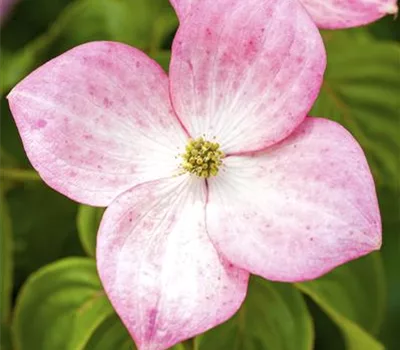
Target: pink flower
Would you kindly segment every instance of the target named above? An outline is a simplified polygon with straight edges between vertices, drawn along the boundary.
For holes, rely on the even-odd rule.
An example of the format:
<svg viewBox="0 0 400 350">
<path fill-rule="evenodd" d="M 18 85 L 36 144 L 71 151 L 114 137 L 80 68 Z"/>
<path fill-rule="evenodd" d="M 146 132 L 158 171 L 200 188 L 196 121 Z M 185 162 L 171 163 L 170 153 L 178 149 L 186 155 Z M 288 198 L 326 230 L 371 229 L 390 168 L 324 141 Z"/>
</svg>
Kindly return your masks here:
<svg viewBox="0 0 400 350">
<path fill-rule="evenodd" d="M 313 18 L 318 27 L 328 29 L 335 29 L 355 27 L 365 25 L 375 21 L 389 14 L 395 15 L 398 11 L 397 0 L 300 0 Z"/>
<path fill-rule="evenodd" d="M 319 91 L 325 67 L 325 51 L 318 31 L 298 1 L 287 0 L 248 0 L 245 7 L 242 0 L 203 0 L 181 24 L 173 44 L 169 78 L 157 64 L 140 51 L 119 43 L 97 42 L 79 46 L 42 66 L 17 85 L 9 95 L 9 102 L 29 158 L 44 180 L 54 189 L 79 202 L 97 206 L 108 206 L 98 234 L 97 251 L 98 271 L 110 300 L 141 350 L 160 350 L 207 330 L 231 317 L 245 298 L 249 272 L 278 281 L 301 281 L 315 278 L 341 264 L 379 248 L 381 243 L 380 219 L 373 180 L 362 150 L 350 134 L 339 125 L 326 119 L 305 118 Z"/>
<path fill-rule="evenodd" d="M 373 22 L 389 14 L 397 14 L 398 11 L 397 0 L 299 0 L 307 10 L 318 27 L 328 29 L 336 29 L 360 26 Z M 180 18 L 186 15 L 193 6 L 202 0 L 171 0 Z"/>
</svg>

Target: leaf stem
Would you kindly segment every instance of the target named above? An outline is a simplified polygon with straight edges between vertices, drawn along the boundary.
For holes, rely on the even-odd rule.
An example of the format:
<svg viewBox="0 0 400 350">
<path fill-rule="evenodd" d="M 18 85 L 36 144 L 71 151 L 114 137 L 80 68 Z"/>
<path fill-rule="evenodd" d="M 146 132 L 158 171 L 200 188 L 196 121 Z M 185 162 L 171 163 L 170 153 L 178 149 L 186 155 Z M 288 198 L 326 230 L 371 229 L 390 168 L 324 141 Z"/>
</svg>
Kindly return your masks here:
<svg viewBox="0 0 400 350">
<path fill-rule="evenodd" d="M 19 181 L 41 181 L 41 179 L 37 172 L 36 172 L 32 170 L 19 169 L 5 168 L 0 168 L 0 178 L 3 179 Z"/>
</svg>

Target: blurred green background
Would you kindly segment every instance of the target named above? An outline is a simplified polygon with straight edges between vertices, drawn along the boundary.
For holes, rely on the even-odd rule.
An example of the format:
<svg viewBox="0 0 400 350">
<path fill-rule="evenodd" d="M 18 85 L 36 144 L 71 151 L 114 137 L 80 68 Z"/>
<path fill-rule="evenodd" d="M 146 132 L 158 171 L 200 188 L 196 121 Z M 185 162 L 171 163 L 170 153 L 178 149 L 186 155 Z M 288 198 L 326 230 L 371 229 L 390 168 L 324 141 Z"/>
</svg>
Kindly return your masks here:
<svg viewBox="0 0 400 350">
<path fill-rule="evenodd" d="M 102 210 L 76 204 L 46 186 L 31 167 L 24 153 L 20 139 L 9 111 L 5 96 L 15 84 L 40 64 L 76 45 L 93 40 L 111 40 L 123 42 L 142 49 L 168 70 L 171 43 L 178 24 L 176 16 L 167 0 L 20 0 L 8 17 L 2 24 L 0 68 L 1 114 L 1 182 L 0 200 L 1 230 L 1 281 L 0 286 L 1 350 L 42 350 L 133 349 L 134 345 L 107 300 L 97 276 L 94 261 L 95 237 Z M 321 93 L 310 114 L 337 120 L 351 131 L 364 148 L 376 182 L 383 223 L 383 247 L 381 251 L 348 264 L 315 281 L 293 285 L 267 282 L 254 278 L 251 282 L 248 299 L 236 316 L 225 324 L 203 335 L 179 345 L 175 349 L 214 350 L 218 349 L 257 350 L 349 349 L 353 350 L 400 349 L 400 211 L 399 192 L 400 158 L 400 22 L 388 17 L 366 27 L 341 31 L 322 31 L 328 55 L 328 67 Z"/>
</svg>

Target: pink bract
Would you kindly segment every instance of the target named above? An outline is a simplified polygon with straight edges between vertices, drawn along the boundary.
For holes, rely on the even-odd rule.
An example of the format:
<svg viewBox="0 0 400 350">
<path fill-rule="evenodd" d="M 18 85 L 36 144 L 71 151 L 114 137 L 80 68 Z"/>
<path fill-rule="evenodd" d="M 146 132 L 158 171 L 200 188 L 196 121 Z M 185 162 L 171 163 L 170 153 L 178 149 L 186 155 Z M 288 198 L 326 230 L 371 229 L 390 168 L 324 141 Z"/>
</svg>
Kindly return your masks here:
<svg viewBox="0 0 400 350">
<path fill-rule="evenodd" d="M 107 294 L 140 350 L 162 350 L 224 322 L 236 312 L 245 298 L 249 273 L 280 281 L 300 281 L 315 278 L 341 264 L 380 248 L 381 241 L 380 218 L 373 180 L 362 150 L 350 134 L 335 122 L 306 116 L 318 93 L 322 81 L 326 58 L 324 49 L 318 30 L 298 1 L 290 0 L 250 0 L 243 7 L 243 1 L 205 0 L 200 2 L 181 23 L 173 44 L 169 78 L 155 62 L 139 51 L 123 44 L 108 42 L 95 42 L 79 46 L 45 64 L 19 83 L 9 94 L 9 103 L 29 159 L 48 185 L 76 201 L 97 206 L 109 206 L 102 220 L 97 243 L 97 262 L 99 274 Z M 205 180 L 181 171 L 181 156 L 189 139 L 201 136 L 219 142 L 226 155 L 218 176 Z"/>
<path fill-rule="evenodd" d="M 364 25 L 375 21 L 389 14 L 395 15 L 398 11 L 397 0 L 297 0 L 302 3 L 306 10 L 307 10 L 318 27 L 328 29 L 335 29 L 355 27 Z M 170 0 L 181 19 L 189 13 L 201 0 Z"/>
<path fill-rule="evenodd" d="M 334 29 L 355 27 L 365 25 L 375 21 L 387 15 L 394 15 L 398 13 L 397 0 L 300 0 L 308 11 L 319 28 Z"/>
</svg>

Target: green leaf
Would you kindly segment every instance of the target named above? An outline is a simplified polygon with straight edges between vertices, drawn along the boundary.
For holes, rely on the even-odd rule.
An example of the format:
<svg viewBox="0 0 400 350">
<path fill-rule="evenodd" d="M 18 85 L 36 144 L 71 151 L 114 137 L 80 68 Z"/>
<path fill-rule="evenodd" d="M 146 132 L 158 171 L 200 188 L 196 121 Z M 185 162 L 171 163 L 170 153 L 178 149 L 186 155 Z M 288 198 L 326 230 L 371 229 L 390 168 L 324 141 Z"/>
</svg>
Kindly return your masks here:
<svg viewBox="0 0 400 350">
<path fill-rule="evenodd" d="M 386 16 L 379 20 L 371 24 L 367 27 L 371 35 L 381 40 L 390 40 L 400 42 L 400 21 L 392 16 Z"/>
<path fill-rule="evenodd" d="M 314 326 L 315 338 L 314 349 L 331 350 L 346 349 L 344 339 L 340 330 L 336 325 L 329 317 L 313 300 L 306 296 L 305 295 L 306 302 L 311 316 L 313 320 Z"/>
<path fill-rule="evenodd" d="M 289 284 L 267 282 L 259 278 L 252 278 L 246 300 L 239 312 L 229 321 L 197 338 L 197 350 L 218 350 L 222 349 L 243 350 L 294 350 L 311 349 L 313 342 L 313 330 L 312 321 L 301 294 Z"/>
<path fill-rule="evenodd" d="M 108 40 L 119 41 L 139 48 L 151 54 L 155 54 L 157 50 L 162 48 L 166 36 L 175 30 L 178 24 L 177 18 L 172 8 L 167 0 L 120 0 L 116 1 L 102 0 L 76 0 L 67 6 L 47 32 L 31 42 L 18 52 L 14 54 L 7 52 L 0 67 L 2 76 L 0 90 L 2 95 L 7 91 L 27 74 L 50 57 L 53 57 L 75 46 L 89 41 L 100 40 Z"/>
<path fill-rule="evenodd" d="M 16 4 L 10 14 L 5 23 L 5 27 L 2 22 L 1 35 L 1 44 L 3 49 L 7 49 L 9 51 L 14 51 L 23 46 L 38 35 L 39 35 L 47 30 L 49 25 L 58 15 L 62 10 L 71 0 L 54 0 L 50 1 L 46 0 L 24 1 L 12 0 Z M 3 50 L 2 55 L 3 56 L 4 50 Z"/>
<path fill-rule="evenodd" d="M 181 343 L 177 344 L 171 348 L 169 349 L 172 350 L 192 350 L 193 348 L 191 341 L 186 341 L 185 343 Z"/>
<path fill-rule="evenodd" d="M 126 350 L 136 349 L 126 329 L 122 324 L 116 313 L 106 319 L 96 330 L 87 344 L 84 350 L 107 350 L 111 349 Z"/>
<path fill-rule="evenodd" d="M 85 205 L 80 205 L 78 211 L 77 220 L 77 224 L 79 236 L 83 247 L 87 254 L 92 257 L 95 257 L 96 249 L 96 242 L 97 234 L 100 222 L 105 209 L 101 208 L 93 207 Z"/>
<path fill-rule="evenodd" d="M 108 318 L 98 327 L 85 348 L 85 350 L 108 350 L 112 349 L 123 350 L 132 350 L 136 348 L 131 339 L 125 327 L 124 327 L 116 314 L 114 314 Z M 171 350 L 189 350 L 193 348 L 187 347 L 180 343 L 171 348 Z"/>
<path fill-rule="evenodd" d="M 378 194 L 383 222 L 383 246 L 381 252 L 387 278 L 388 290 L 388 301 L 386 317 L 383 324 L 381 337 L 388 349 L 396 349 L 400 348 L 400 338 L 398 332 L 400 321 L 400 280 L 399 276 L 400 258 L 400 188 L 393 187 L 378 187 Z"/>
<path fill-rule="evenodd" d="M 30 167 L 30 165 L 25 152 L 18 132 L 13 118 L 9 109 L 7 100 L 5 98 L 1 98 L 0 115 L 1 115 L 0 122 L 0 127 L 1 157 L 1 168 L 25 168 Z"/>
<path fill-rule="evenodd" d="M 172 8 L 167 0 L 155 0 L 151 1 L 145 0 L 121 0 L 117 1 L 101 0 L 83 0 L 77 4 L 80 12 L 65 25 L 67 30 L 62 31 L 60 37 L 58 51 L 61 52 L 74 46 L 92 40 L 114 40 L 129 44 L 146 51 L 150 51 L 155 50 L 161 47 L 165 34 L 177 27 L 177 18 Z"/>
<path fill-rule="evenodd" d="M 95 261 L 89 258 L 67 258 L 46 266 L 32 275 L 23 287 L 18 297 L 12 326 L 14 341 L 18 350 L 107 350 L 111 349 L 126 350 L 132 350 L 136 348 L 129 334 L 110 304 L 103 290 L 96 271 Z M 171 349 L 178 350 L 186 350 L 185 345 L 179 344 Z"/>
<path fill-rule="evenodd" d="M 102 288 L 96 272 L 96 268 L 94 260 L 86 258 L 68 258 L 47 266 L 32 275 L 23 287 L 18 297 L 13 322 L 13 333 L 16 346 L 19 350 L 76 350 L 85 349 L 91 338 L 99 327 L 111 317 L 115 318 L 113 310 Z M 114 323 L 118 323 L 117 318 Z"/>
<path fill-rule="evenodd" d="M 7 169 L 10 168 L 15 167 L 18 163 L 14 157 L 9 153 L 0 145 L 0 157 L 1 161 L 0 176 L 0 180 L 2 195 L 6 194 L 8 190 L 12 189 L 14 187 L 14 183 L 13 179 L 7 178 L 4 176 L 4 172 L 3 169 Z"/>
<path fill-rule="evenodd" d="M 8 326 L 9 325 L 3 324 L 5 323 L 0 323 L 0 335 L 1 333 L 0 340 L 0 348 L 3 350 L 13 350 L 11 335 L 11 332 Z"/>
<path fill-rule="evenodd" d="M 77 205 L 65 197 L 49 188 L 43 182 L 27 182 L 7 192 L 7 199 L 13 226 L 15 272 L 14 283 L 18 289 L 27 277 L 34 271 L 45 265 L 62 257 L 70 255 L 83 255 L 76 229 L 76 219 Z"/>
<path fill-rule="evenodd" d="M 18 163 L 14 156 L 10 154 L 1 147 L 0 146 L 0 150 L 1 166 L 2 168 L 7 167 L 5 168 L 10 168 L 15 167 Z"/>
<path fill-rule="evenodd" d="M 2 58 L 2 64 L 0 67 L 1 78 L 0 83 L 0 91 L 2 96 L 5 93 L 26 75 L 48 58 L 50 46 L 60 37 L 63 30 L 67 30 L 68 26 L 79 13 L 81 9 L 81 0 L 76 0 L 64 9 L 64 10 L 59 16 L 57 20 L 46 32 L 32 40 L 23 47 L 15 52 L 8 50 L 2 50 L 5 54 Z"/>
<path fill-rule="evenodd" d="M 394 183 L 398 177 L 400 142 L 398 135 L 398 97 L 400 93 L 400 85 L 399 64 L 400 46 L 391 42 L 379 42 L 372 39 L 370 35 L 361 29 L 356 31 L 344 32 L 329 32 L 324 35 L 325 43 L 327 48 L 328 66 L 321 92 L 310 114 L 314 116 L 318 116 L 330 118 L 339 122 L 351 131 L 364 148 L 376 181 L 380 183 Z"/>
<path fill-rule="evenodd" d="M 169 68 L 171 53 L 172 52 L 168 50 L 165 50 L 161 51 L 156 51 L 150 55 L 155 61 L 157 61 L 160 66 L 167 72 L 168 72 Z"/>
<path fill-rule="evenodd" d="M 13 182 L 8 179 L 7 180 L 4 176 L 4 170 L 9 168 L 13 166 L 16 162 L 14 158 L 0 145 L 0 196 L 4 195 L 9 189 L 13 187 Z"/>
<path fill-rule="evenodd" d="M 13 285 L 13 267 L 12 244 L 12 232 L 11 221 L 8 210 L 7 204 L 0 190 L 0 263 L 0 323 L 8 323 L 11 309 L 11 301 Z"/>
<path fill-rule="evenodd" d="M 379 253 L 375 253 L 368 256 L 339 267 L 330 273 L 316 280 L 295 285 L 311 298 L 337 325 L 341 330 L 345 338 L 348 349 L 353 350 L 363 349 L 374 350 L 383 348 L 381 344 L 373 338 L 372 334 L 377 334 L 381 324 L 385 302 L 385 284 L 383 268 Z"/>
</svg>

